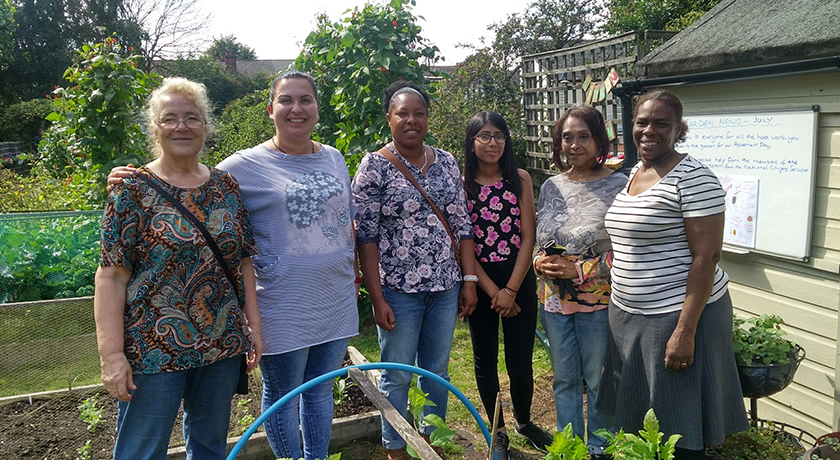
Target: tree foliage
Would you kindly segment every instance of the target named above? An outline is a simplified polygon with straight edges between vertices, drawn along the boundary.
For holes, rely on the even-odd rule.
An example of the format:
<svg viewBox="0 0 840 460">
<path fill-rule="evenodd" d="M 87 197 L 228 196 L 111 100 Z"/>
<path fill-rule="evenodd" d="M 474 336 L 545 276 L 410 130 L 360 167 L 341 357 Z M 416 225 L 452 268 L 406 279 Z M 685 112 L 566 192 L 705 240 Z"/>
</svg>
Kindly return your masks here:
<svg viewBox="0 0 840 460">
<path fill-rule="evenodd" d="M 437 46 L 428 46 L 420 34 L 422 29 L 416 24 L 417 18 L 410 12 L 415 0 L 391 0 L 387 5 L 367 4 L 350 12 L 341 21 L 333 23 L 324 15 L 319 18 L 317 27 L 305 40 L 302 52 L 295 62 L 295 68 L 312 74 L 318 83 L 321 121 L 315 133 L 319 140 L 333 145 L 345 154 L 352 154 L 356 159 L 349 162 L 352 171 L 362 153 L 380 148 L 390 136 L 386 119 L 381 107 L 382 92 L 387 86 L 396 80 L 410 80 L 433 92 L 423 73 L 434 74 L 428 65 L 439 60 Z"/>
<path fill-rule="evenodd" d="M 210 141 L 211 146 L 207 150 L 203 158 L 203 162 L 211 166 L 217 164 L 222 160 L 236 151 L 252 147 L 266 140 L 274 134 L 274 126 L 267 113 L 268 88 L 254 92 L 234 101 L 227 106 L 218 120 L 216 130 Z"/>
<path fill-rule="evenodd" d="M 54 92 L 54 111 L 46 118 L 55 123 L 45 134 L 39 149 L 43 157 L 39 165 L 41 173 L 50 173 L 60 176 L 72 174 L 74 185 L 88 189 L 91 202 L 103 203 L 105 176 L 112 167 L 129 163 L 140 164 L 147 158 L 147 137 L 140 123 L 140 113 L 146 98 L 158 81 L 158 77 L 135 68 L 140 55 L 122 56 L 122 48 L 114 38 L 108 38 L 103 42 L 92 45 L 84 45 L 79 52 L 81 62 L 67 69 L 65 77 L 69 84 L 65 87 L 57 87 Z"/>
<path fill-rule="evenodd" d="M 520 134 L 522 104 L 518 78 L 516 73 L 506 68 L 503 61 L 494 54 L 491 48 L 486 47 L 477 50 L 462 62 L 456 65 L 454 70 L 449 77 L 435 84 L 440 98 L 432 104 L 433 115 L 430 119 L 430 129 L 442 148 L 460 157 L 463 150 L 466 123 L 470 117 L 480 111 L 495 111 L 500 113 L 508 123 L 511 129 L 516 153 L 524 155 L 524 144 L 516 141 Z"/>
<path fill-rule="evenodd" d="M 510 14 L 505 21 L 491 25 L 490 28 L 495 34 L 493 45 L 494 50 L 499 53 L 508 66 L 524 55 L 565 48 L 577 44 L 587 36 L 593 34 L 597 28 L 597 12 L 600 4 L 595 0 L 537 0 L 528 5 L 524 12 Z"/>
<path fill-rule="evenodd" d="M 123 42 L 135 46 L 139 44 L 140 28 L 124 17 L 123 0 L 11 0 L 8 4 L 13 13 L 14 28 L 11 53 L 0 52 L 0 105 L 42 97 L 52 89 L 55 84 L 61 81 L 63 73 L 74 61 L 76 50 L 84 44 L 100 41 L 114 33 L 118 34 Z M 0 6 L 0 36 L 4 36 L 9 29 L 4 18 L 7 12 L 4 6 Z M 0 49 L 4 41 L 0 37 Z"/>
<path fill-rule="evenodd" d="M 720 0 L 609 0 L 607 5 L 608 16 L 603 30 L 610 34 L 647 30 L 668 30 L 679 31 L 686 27 L 720 2 Z"/>
<path fill-rule="evenodd" d="M 13 61 L 14 35 L 17 28 L 17 24 L 14 18 L 15 8 L 10 4 L 8 0 L 0 0 L 0 70 L 4 69 Z"/>
<path fill-rule="evenodd" d="M 207 50 L 201 56 L 217 61 L 224 61 L 226 54 L 230 52 L 239 60 L 253 60 L 257 59 L 254 49 L 238 42 L 234 35 L 229 35 L 216 38 L 214 38 L 213 42 Z"/>
<path fill-rule="evenodd" d="M 224 64 L 204 56 L 197 58 L 186 56 L 167 62 L 165 67 L 160 69 L 160 73 L 165 76 L 178 76 L 202 83 L 206 86 L 208 95 L 213 104 L 214 114 L 219 115 L 230 102 L 240 98 L 254 91 L 267 88 L 271 78 L 267 73 L 251 78 L 231 72 Z"/>
</svg>

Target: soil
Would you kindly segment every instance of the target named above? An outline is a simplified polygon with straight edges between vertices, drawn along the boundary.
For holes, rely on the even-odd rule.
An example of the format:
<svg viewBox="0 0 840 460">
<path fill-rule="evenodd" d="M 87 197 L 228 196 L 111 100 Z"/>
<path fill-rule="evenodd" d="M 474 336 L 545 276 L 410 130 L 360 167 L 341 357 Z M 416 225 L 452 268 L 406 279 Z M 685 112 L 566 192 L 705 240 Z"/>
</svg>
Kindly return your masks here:
<svg viewBox="0 0 840 460">
<path fill-rule="evenodd" d="M 56 396 L 33 399 L 31 405 L 28 400 L 0 405 L 0 459 L 82 459 L 78 450 L 87 440 L 91 441 L 90 460 L 110 458 L 116 433 L 117 401 L 101 389 L 97 390 L 67 392 Z M 260 400 L 261 382 L 251 376 L 250 393 L 246 396 L 236 395 L 232 403 L 230 436 L 240 436 L 249 425 L 248 416 L 256 418 L 260 413 Z M 552 432 L 555 422 L 554 403 L 550 375 L 536 376 L 531 414 L 534 423 Z M 463 424 L 449 423 L 460 434 L 453 440 L 464 449 L 463 456 L 469 460 L 486 459 L 486 443 L 475 431 L 474 423 Z M 376 410 L 356 385 L 347 385 L 342 402 L 336 407 L 334 417 L 340 417 Z M 388 455 L 381 445 L 358 442 L 343 451 L 342 460 L 384 460 Z M 97 407 L 103 409 L 102 422 L 93 434 L 88 431 L 87 424 L 79 419 L 79 404 L 91 395 L 96 397 Z M 535 460 L 543 458 L 544 454 L 520 443 L 512 446 L 510 458 L 514 460 Z M 512 426 L 513 417 L 508 393 L 503 389 L 503 408 L 505 420 Z M 182 444 L 180 413 L 170 441 L 171 448 Z M 502 388 L 508 389 L 507 376 L 502 373 L 500 377 Z M 485 417 L 483 408 L 479 407 L 479 412 Z"/>
<path fill-rule="evenodd" d="M 33 399 L 31 404 L 26 400 L 0 406 L 0 459 L 46 459 L 50 460 L 83 458 L 78 450 L 90 439 L 90 460 L 110 459 L 116 435 L 117 402 L 103 390 L 96 390 L 67 392 L 56 396 Z M 251 375 L 249 395 L 236 395 L 233 400 L 230 427 L 230 436 L 240 436 L 260 413 L 260 399 L 261 383 Z M 335 407 L 334 417 L 342 417 L 376 410 L 357 385 L 347 385 L 341 404 Z M 80 411 L 78 407 L 87 397 L 96 397 L 97 407 L 103 409 L 102 421 L 93 433 L 89 433 L 87 423 L 79 419 Z M 181 417 L 179 412 L 170 442 L 170 447 L 183 445 Z"/>
</svg>

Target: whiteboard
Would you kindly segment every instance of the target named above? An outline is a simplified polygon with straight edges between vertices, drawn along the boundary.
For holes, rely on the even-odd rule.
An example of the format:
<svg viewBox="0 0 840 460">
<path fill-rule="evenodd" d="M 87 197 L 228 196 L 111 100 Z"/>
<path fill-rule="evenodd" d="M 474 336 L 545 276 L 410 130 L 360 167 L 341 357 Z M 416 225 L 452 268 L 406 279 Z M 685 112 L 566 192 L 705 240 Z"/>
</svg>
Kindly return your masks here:
<svg viewBox="0 0 840 460">
<path fill-rule="evenodd" d="M 748 250 L 806 261 L 810 254 L 810 242 L 813 217 L 817 119 L 818 107 L 801 110 L 721 113 L 685 116 L 689 129 L 686 141 L 677 145 L 677 151 L 690 154 L 708 167 L 720 177 L 725 175 L 736 178 L 740 176 L 758 180 L 757 214 L 755 218 L 754 243 L 751 247 L 729 243 L 724 247 L 738 253 Z M 739 208 L 728 206 L 728 212 Z"/>
</svg>

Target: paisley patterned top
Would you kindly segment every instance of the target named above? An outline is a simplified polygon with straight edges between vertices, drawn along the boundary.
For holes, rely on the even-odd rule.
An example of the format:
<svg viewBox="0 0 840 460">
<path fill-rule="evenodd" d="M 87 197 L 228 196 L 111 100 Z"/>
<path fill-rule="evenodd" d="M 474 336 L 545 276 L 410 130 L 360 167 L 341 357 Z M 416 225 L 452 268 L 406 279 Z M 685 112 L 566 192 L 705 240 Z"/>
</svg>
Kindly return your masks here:
<svg viewBox="0 0 840 460">
<path fill-rule="evenodd" d="M 605 228 L 605 215 L 616 196 L 627 184 L 627 176 L 620 173 L 613 173 L 603 178 L 584 182 L 569 181 L 564 174 L 558 174 L 546 180 L 541 188 L 538 203 L 535 252 L 550 242 L 566 247 L 564 255 L 570 256 L 579 263 L 584 280 L 573 280 L 575 293 L 562 291 L 554 281 L 539 276 L 537 290 L 538 296 L 546 311 L 567 314 L 596 311 L 607 308 L 610 294 L 609 275 L 611 264 L 611 243 Z"/>
<path fill-rule="evenodd" d="M 227 173 L 211 168 L 209 180 L 197 188 L 179 188 L 167 184 L 145 166 L 139 170 L 151 177 L 185 205 L 207 227 L 229 264 L 238 284 L 239 299 L 200 232 L 165 199 L 139 178 L 128 178 L 115 188 L 106 205 L 102 227 L 100 266 L 123 266 L 132 272 L 127 286 L 124 318 L 125 332 L 125 353 L 134 373 L 150 374 L 183 370 L 208 365 L 246 352 L 250 346 L 249 338 L 244 331 L 244 320 L 240 305 L 244 305 L 244 284 L 242 280 L 241 259 L 257 253 L 248 213 L 242 202 L 237 182 Z"/>
<path fill-rule="evenodd" d="M 501 180 L 495 184 L 480 186 L 477 200 L 467 199 L 467 207 L 473 227 L 476 257 L 479 262 L 498 262 L 516 258 L 521 246 L 521 222 L 519 217 L 521 213 L 517 198 L 508 182 Z"/>
<path fill-rule="evenodd" d="M 356 220 L 357 226 L 357 240 L 359 244 L 378 242 L 380 277 L 384 286 L 404 293 L 435 292 L 451 289 L 461 282 L 461 275 L 448 233 L 419 191 L 380 152 L 366 154 L 360 163 L 352 185 L 354 198 L 359 210 Z M 404 161 L 418 182 L 446 219 L 456 239 L 473 239 L 466 208 L 465 194 L 457 162 L 450 153 L 435 148 L 435 159 L 425 175 L 414 164 Z"/>
</svg>

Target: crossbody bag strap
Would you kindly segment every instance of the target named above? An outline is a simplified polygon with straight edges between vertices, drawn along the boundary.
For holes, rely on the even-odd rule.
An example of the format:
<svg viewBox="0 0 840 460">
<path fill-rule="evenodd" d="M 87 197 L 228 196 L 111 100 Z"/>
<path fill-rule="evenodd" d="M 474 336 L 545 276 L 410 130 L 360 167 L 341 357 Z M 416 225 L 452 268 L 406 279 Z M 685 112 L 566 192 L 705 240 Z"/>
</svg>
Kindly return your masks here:
<svg viewBox="0 0 840 460">
<path fill-rule="evenodd" d="M 378 151 L 395 166 L 397 170 L 405 176 L 427 201 L 431 208 L 443 225 L 450 238 L 455 254 L 458 265 L 460 268 L 460 255 L 457 241 L 446 219 L 428 195 L 425 193 L 416 179 L 404 163 L 396 157 L 396 155 L 386 147 L 384 147 Z"/>
<path fill-rule="evenodd" d="M 168 201 L 202 233 L 207 245 L 213 253 L 233 288 L 235 294 L 239 297 L 239 292 L 236 281 L 227 262 L 213 237 L 209 232 L 204 224 L 193 214 L 178 200 L 156 182 L 146 175 L 138 171 L 135 175 L 143 180 L 161 196 Z"/>
</svg>

